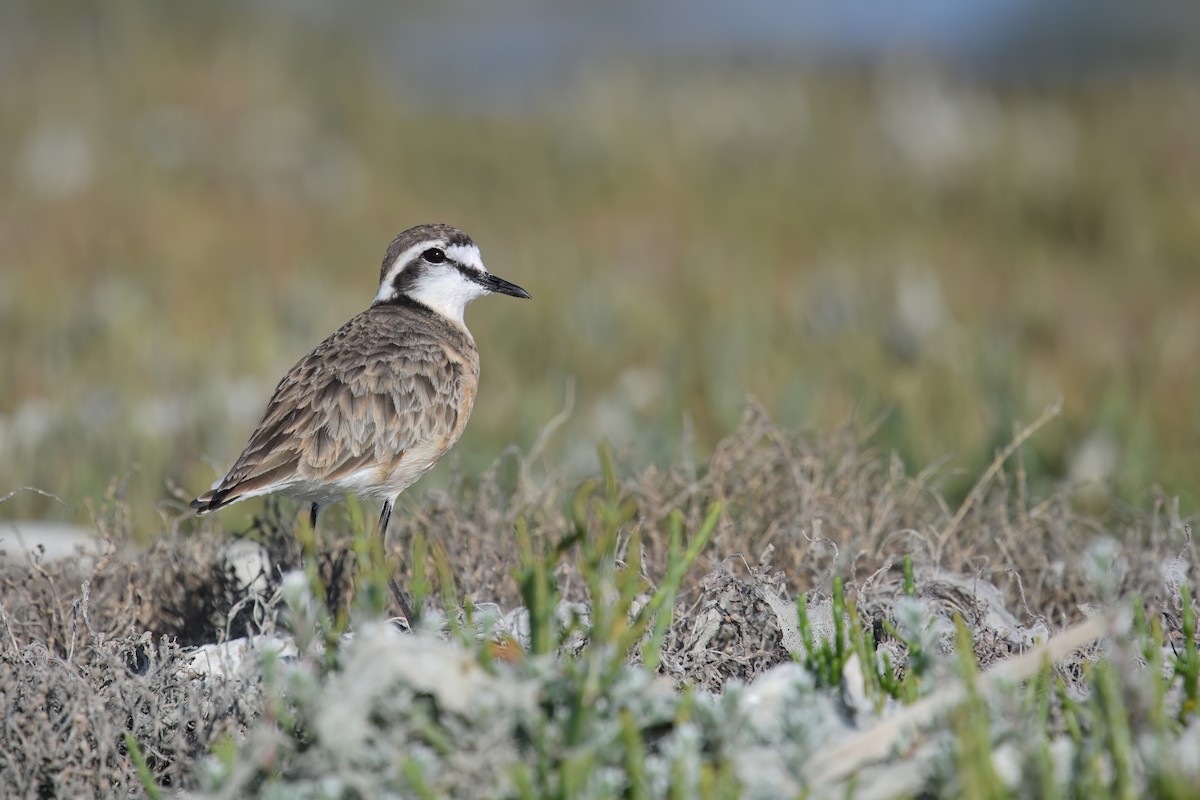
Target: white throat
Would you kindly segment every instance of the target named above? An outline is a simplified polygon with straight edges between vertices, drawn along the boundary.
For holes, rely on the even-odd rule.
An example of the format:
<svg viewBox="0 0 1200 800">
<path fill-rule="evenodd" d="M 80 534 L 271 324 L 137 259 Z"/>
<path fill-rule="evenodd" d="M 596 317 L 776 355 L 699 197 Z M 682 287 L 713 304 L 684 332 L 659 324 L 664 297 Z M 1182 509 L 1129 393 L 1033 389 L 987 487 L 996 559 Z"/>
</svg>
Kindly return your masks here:
<svg viewBox="0 0 1200 800">
<path fill-rule="evenodd" d="M 413 262 L 422 258 L 422 253 L 433 247 L 443 247 L 442 243 L 426 241 L 402 251 L 393 262 L 381 284 L 375 302 L 388 302 L 396 298 L 395 279 L 407 268 L 420 267 L 420 277 L 406 291 L 407 296 L 446 318 L 465 328 L 464 313 L 466 306 L 479 297 L 489 293 L 488 289 L 466 277 L 451 263 L 418 265 Z M 477 245 L 445 245 L 444 251 L 448 261 L 487 274 Z"/>
<path fill-rule="evenodd" d="M 484 287 L 467 279 L 455 270 L 451 269 L 440 270 L 422 277 L 414 287 L 407 292 L 409 297 L 445 317 L 465 327 L 464 312 L 467 305 L 474 300 L 488 293 Z"/>
</svg>

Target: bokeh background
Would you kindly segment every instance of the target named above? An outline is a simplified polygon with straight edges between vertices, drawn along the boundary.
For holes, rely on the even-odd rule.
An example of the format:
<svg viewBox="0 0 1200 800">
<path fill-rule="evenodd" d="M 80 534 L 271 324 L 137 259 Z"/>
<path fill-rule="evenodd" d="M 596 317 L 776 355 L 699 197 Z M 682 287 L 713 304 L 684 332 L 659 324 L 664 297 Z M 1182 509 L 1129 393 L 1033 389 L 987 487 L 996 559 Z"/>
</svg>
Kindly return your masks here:
<svg viewBox="0 0 1200 800">
<path fill-rule="evenodd" d="M 525 450 L 568 401 L 571 415 L 547 442 L 545 464 L 562 476 L 594 467 L 594 445 L 603 438 L 634 462 L 700 458 L 735 426 L 748 395 L 786 425 L 820 432 L 848 424 L 874 427 L 877 447 L 896 450 L 914 472 L 937 463 L 949 494 L 961 493 L 1019 426 L 1061 397 L 1064 415 L 1035 436 L 1022 457 L 1034 483 L 1085 482 L 1090 504 L 1149 503 L 1158 486 L 1195 507 L 1200 460 L 1200 10 L 1189 2 L 950 0 L 780 3 L 351 2 L 69 3 L 52 0 L 0 6 L 0 495 L 31 485 L 65 501 L 23 491 L 0 506 L 0 517 L 80 519 L 110 490 L 128 498 L 138 531 L 150 536 L 233 461 L 281 372 L 372 298 L 381 254 L 394 232 L 424 221 L 450 221 L 475 237 L 492 271 L 530 289 L 535 300 L 485 299 L 467 313 L 484 362 L 479 404 L 454 460 L 469 478 L 514 444 Z"/>
</svg>

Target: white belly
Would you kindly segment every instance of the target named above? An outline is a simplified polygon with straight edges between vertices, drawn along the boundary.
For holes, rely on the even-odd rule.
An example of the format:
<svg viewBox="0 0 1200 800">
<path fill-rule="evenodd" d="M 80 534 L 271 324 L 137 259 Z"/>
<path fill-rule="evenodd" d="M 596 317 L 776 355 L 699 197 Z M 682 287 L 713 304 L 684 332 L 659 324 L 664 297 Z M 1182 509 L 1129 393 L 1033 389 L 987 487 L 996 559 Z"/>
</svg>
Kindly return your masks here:
<svg viewBox="0 0 1200 800">
<path fill-rule="evenodd" d="M 418 480 L 437 463 L 453 442 L 442 448 L 431 445 L 421 445 L 409 449 L 394 470 L 387 472 L 375 465 L 368 466 L 330 482 L 298 478 L 270 491 L 310 503 L 326 504 L 339 501 L 350 495 L 362 499 L 393 499 Z"/>
</svg>

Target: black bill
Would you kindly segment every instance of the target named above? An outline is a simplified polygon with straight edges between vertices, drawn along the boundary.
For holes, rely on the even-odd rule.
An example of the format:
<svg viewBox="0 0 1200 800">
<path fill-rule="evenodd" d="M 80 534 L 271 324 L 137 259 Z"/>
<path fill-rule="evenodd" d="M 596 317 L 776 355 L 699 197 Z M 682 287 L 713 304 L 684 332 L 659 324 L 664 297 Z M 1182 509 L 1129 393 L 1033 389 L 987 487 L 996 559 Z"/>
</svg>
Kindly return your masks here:
<svg viewBox="0 0 1200 800">
<path fill-rule="evenodd" d="M 531 299 L 531 295 L 526 290 L 515 284 L 493 275 L 487 273 L 475 276 L 474 280 L 492 292 L 504 294 L 520 298 Z"/>
</svg>

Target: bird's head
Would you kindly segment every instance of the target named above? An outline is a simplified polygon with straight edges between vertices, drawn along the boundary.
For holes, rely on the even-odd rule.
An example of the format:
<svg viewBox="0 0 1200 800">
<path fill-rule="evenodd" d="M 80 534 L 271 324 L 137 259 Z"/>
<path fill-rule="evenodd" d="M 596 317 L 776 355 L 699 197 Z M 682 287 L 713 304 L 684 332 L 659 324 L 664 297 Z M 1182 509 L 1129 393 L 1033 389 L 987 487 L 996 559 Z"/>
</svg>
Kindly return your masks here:
<svg viewBox="0 0 1200 800">
<path fill-rule="evenodd" d="M 462 325 L 464 308 L 473 300 L 486 294 L 499 293 L 522 298 L 530 298 L 530 294 L 521 287 L 493 275 L 484 266 L 478 248 L 465 233 L 448 225 L 428 224 L 412 228 L 397 235 L 390 244 L 382 262 L 379 289 L 373 304 L 393 303 L 403 298 L 415 301 Z"/>
</svg>

